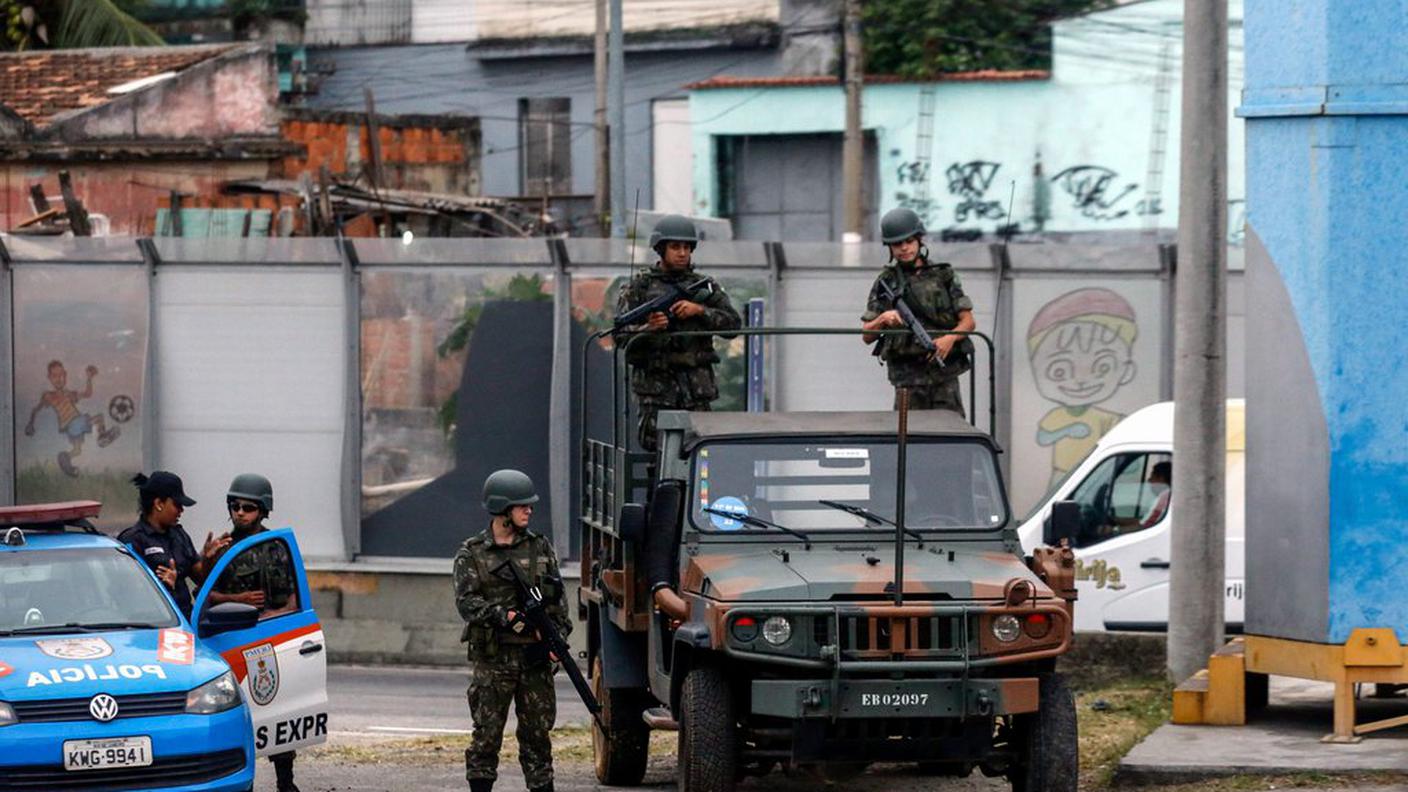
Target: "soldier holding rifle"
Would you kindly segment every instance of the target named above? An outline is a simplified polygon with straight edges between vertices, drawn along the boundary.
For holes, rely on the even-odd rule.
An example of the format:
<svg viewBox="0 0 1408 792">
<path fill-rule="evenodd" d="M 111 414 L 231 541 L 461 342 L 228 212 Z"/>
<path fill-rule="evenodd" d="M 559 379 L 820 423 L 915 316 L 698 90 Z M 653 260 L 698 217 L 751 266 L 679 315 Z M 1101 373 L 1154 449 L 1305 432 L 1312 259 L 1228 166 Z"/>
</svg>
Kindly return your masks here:
<svg viewBox="0 0 1408 792">
<path fill-rule="evenodd" d="M 474 721 L 470 747 L 466 750 L 466 776 L 472 792 L 490 792 L 495 781 L 500 748 L 510 704 L 516 704 L 520 762 L 529 792 L 552 792 L 554 778 L 549 734 L 557 716 L 553 678 L 556 662 L 573 663 L 572 658 L 558 655 L 525 612 L 514 573 L 504 574 L 506 564 L 517 568 L 541 600 L 541 613 L 555 629 L 556 637 L 565 639 L 572 629 L 557 557 L 548 539 L 527 529 L 538 497 L 531 479 L 519 470 L 499 470 L 484 481 L 483 504 L 492 517 L 487 529 L 465 541 L 453 560 L 456 605 L 466 624 L 461 639 L 467 643 L 472 672 L 466 698 Z"/>
<path fill-rule="evenodd" d="M 911 409 L 946 409 L 964 414 L 958 377 L 971 368 L 972 344 L 962 332 L 975 330 L 972 301 L 964 292 L 958 275 L 948 263 L 930 263 L 923 239 L 925 232 L 922 221 L 914 211 L 898 207 L 886 213 L 881 222 L 882 241 L 889 249 L 891 260 L 872 287 L 862 322 L 865 343 L 876 344 L 875 354 L 884 361 L 890 382 L 896 389 L 896 406 L 898 410 L 899 388 L 909 387 Z M 910 329 L 911 335 L 882 335 L 877 330 Z"/>
</svg>

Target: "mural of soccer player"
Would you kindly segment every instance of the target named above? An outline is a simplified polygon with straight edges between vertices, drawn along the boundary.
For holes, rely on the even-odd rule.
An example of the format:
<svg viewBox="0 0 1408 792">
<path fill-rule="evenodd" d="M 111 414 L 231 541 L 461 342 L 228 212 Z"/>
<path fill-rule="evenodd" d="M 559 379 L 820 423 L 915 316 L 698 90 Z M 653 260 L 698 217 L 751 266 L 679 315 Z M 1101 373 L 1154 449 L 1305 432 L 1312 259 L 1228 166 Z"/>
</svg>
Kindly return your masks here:
<svg viewBox="0 0 1408 792">
<path fill-rule="evenodd" d="M 1135 378 L 1137 370 L 1133 357 L 1133 345 L 1139 331 L 1133 306 L 1121 295 L 1105 288 L 1082 288 L 1057 297 L 1044 305 L 1034 316 L 1026 333 L 1029 356 L 1037 389 L 1044 398 L 1057 404 L 1038 421 L 1037 444 L 1052 449 L 1050 484 L 1055 484 L 1086 457 L 1099 441 L 1124 415 L 1099 407 Z"/>
<path fill-rule="evenodd" d="M 107 447 L 120 435 L 120 426 L 107 427 L 104 415 L 99 413 L 85 414 L 79 409 L 79 402 L 93 396 L 93 381 L 99 370 L 91 364 L 85 368 L 86 380 L 82 393 L 68 389 L 68 372 L 61 361 L 53 360 L 48 364 L 47 377 L 52 389 L 42 394 L 30 415 L 24 431 L 27 437 L 35 435 L 35 420 L 44 409 L 51 409 L 55 412 L 59 433 L 69 441 L 70 449 L 58 453 L 57 460 L 62 472 L 71 477 L 78 477 L 79 471 L 72 461 L 81 455 L 86 437 L 96 429 L 98 447 Z"/>
</svg>

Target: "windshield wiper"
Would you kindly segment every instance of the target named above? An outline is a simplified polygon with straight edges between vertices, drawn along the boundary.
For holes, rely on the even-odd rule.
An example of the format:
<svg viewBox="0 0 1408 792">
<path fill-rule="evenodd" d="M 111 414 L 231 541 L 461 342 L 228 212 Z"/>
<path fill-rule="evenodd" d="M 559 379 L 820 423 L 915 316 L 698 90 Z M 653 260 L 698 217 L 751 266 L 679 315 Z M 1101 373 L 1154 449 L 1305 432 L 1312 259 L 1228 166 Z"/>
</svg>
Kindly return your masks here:
<svg viewBox="0 0 1408 792">
<path fill-rule="evenodd" d="M 0 631 L 0 636 L 31 634 L 41 634 L 75 632 L 90 632 L 129 629 L 155 629 L 161 626 L 156 624 L 143 622 L 118 622 L 78 623 L 72 622 L 58 625 L 33 625 Z"/>
<path fill-rule="evenodd" d="M 867 509 L 851 504 L 822 499 L 818 501 L 819 504 L 836 509 L 860 518 L 869 523 L 895 526 L 895 522 Z M 905 533 L 918 540 L 921 545 L 924 540 L 924 536 L 906 526 Z"/>
<path fill-rule="evenodd" d="M 711 507 L 702 507 L 701 511 L 731 519 L 756 527 L 771 528 L 780 530 L 800 539 L 805 543 L 805 547 L 809 550 L 811 545 L 809 537 L 804 533 L 770 521 L 745 513 L 741 514 L 722 510 Z"/>
</svg>

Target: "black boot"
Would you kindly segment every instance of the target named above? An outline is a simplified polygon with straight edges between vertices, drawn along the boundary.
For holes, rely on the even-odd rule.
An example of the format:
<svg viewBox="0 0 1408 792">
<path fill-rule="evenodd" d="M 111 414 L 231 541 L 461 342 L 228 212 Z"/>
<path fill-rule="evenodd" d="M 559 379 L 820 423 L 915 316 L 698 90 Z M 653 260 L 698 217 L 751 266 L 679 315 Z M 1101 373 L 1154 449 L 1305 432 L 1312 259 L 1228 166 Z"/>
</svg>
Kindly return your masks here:
<svg viewBox="0 0 1408 792">
<path fill-rule="evenodd" d="M 548 784 L 539 787 L 531 788 L 528 792 L 554 792 L 553 782 L 549 782 Z"/>
<path fill-rule="evenodd" d="M 300 792 L 293 779 L 293 773 L 294 753 L 276 755 L 271 758 L 276 774 L 276 786 L 277 792 Z"/>
<path fill-rule="evenodd" d="M 491 792 L 493 787 L 494 781 L 490 779 L 469 779 L 469 784 L 471 792 Z"/>
</svg>

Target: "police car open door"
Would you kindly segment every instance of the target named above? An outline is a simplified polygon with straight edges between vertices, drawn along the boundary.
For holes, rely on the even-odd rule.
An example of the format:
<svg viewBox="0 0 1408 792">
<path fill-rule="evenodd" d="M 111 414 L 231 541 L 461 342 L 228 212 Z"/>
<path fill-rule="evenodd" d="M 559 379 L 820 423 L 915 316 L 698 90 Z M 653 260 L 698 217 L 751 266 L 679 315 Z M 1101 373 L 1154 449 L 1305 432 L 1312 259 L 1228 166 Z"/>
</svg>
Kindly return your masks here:
<svg viewBox="0 0 1408 792">
<path fill-rule="evenodd" d="M 253 722 L 256 753 L 261 756 L 277 754 L 326 741 L 328 725 L 325 640 L 316 614 L 312 608 L 305 572 L 293 531 L 286 528 L 257 534 L 230 547 L 220 558 L 195 599 L 193 614 L 199 639 L 223 656 L 242 685 Z M 232 602 L 260 608 L 260 617 L 256 627 L 220 632 L 210 609 Z"/>
</svg>

